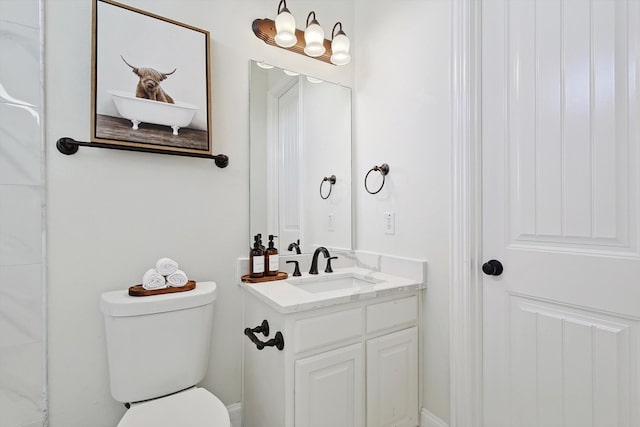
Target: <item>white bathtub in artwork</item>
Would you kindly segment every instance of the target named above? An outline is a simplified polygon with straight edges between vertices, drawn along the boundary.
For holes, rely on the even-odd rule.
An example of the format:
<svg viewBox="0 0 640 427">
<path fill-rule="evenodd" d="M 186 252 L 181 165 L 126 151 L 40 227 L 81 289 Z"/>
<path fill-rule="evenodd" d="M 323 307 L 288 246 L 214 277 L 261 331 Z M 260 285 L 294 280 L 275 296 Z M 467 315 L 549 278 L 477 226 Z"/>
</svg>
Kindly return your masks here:
<svg viewBox="0 0 640 427">
<path fill-rule="evenodd" d="M 112 99 L 119 114 L 133 123 L 132 128 L 137 130 L 140 123 L 148 123 L 169 126 L 173 129 L 173 134 L 178 136 L 178 130 L 189 125 L 199 107 L 194 105 L 182 102 L 177 102 L 174 104 L 166 103 L 142 98 L 138 98 L 134 95 L 124 91 L 109 90 L 108 93 L 112 95 Z"/>
</svg>

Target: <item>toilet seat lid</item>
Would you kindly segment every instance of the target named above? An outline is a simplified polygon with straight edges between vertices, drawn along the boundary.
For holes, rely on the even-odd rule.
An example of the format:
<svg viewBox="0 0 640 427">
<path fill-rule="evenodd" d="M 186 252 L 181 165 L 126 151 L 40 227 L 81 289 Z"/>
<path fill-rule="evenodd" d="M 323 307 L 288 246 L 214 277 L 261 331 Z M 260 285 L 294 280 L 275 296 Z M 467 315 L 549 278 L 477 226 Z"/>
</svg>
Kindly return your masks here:
<svg viewBox="0 0 640 427">
<path fill-rule="evenodd" d="M 169 396 L 134 405 L 127 411 L 117 427 L 145 427 L 149 426 L 160 427 L 230 427 L 230 422 L 228 412 L 224 404 L 215 396 L 203 388 L 192 388 Z"/>
</svg>

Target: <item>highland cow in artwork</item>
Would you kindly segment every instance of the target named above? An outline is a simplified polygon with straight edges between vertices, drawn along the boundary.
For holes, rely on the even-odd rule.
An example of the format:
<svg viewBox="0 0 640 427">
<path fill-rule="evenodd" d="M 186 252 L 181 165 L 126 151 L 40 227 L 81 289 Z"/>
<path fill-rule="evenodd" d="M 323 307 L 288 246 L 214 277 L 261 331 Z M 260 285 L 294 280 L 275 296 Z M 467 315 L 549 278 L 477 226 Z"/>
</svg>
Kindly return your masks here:
<svg viewBox="0 0 640 427">
<path fill-rule="evenodd" d="M 147 68 L 135 67 L 127 62 L 121 54 L 122 60 L 132 69 L 133 73 L 137 75 L 139 79 L 136 89 L 136 97 L 141 98 L 148 99 L 161 102 L 165 102 L 173 104 L 174 100 L 163 90 L 160 84 L 163 81 L 170 75 L 174 73 L 177 69 L 174 70 L 168 73 L 163 73 L 151 68 Z"/>
</svg>

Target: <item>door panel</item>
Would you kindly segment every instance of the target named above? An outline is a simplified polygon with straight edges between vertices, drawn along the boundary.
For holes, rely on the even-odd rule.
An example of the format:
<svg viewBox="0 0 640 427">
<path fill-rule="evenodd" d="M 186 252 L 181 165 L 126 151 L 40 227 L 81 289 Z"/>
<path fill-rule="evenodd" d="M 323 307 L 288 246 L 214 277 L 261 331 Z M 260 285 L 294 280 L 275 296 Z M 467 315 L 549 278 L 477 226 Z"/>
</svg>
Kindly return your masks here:
<svg viewBox="0 0 640 427">
<path fill-rule="evenodd" d="M 367 391 L 366 395 L 367 407 L 367 427 L 415 427 L 418 423 L 418 341 L 417 328 L 415 327 L 368 340 L 366 345 L 367 355 Z"/>
<path fill-rule="evenodd" d="M 583 426 L 593 425 L 604 426 L 628 425 L 628 420 L 620 425 L 619 414 L 625 417 L 629 410 L 629 399 L 620 397 L 629 396 L 628 379 L 635 375 L 632 361 L 637 359 L 637 342 L 632 343 L 630 338 L 638 335 L 638 321 L 611 316 L 598 312 L 511 294 L 508 299 L 510 328 L 508 350 L 511 355 L 510 375 L 513 398 L 511 425 L 554 426 L 570 425 Z"/>
<path fill-rule="evenodd" d="M 353 345 L 295 361 L 295 427 L 364 427 L 364 380 L 363 351 L 362 344 L 358 343 Z"/>
<path fill-rule="evenodd" d="M 284 242 L 294 242 L 302 239 L 301 233 L 302 229 L 302 214 L 301 210 L 302 200 L 302 194 L 301 151 L 299 99 L 299 87 L 296 83 L 278 98 L 278 166 L 279 176 L 278 180 L 279 186 L 279 241 Z"/>
<path fill-rule="evenodd" d="M 489 0 L 482 1 L 482 41 L 483 253 L 486 260 L 496 258 L 505 265 L 501 276 L 483 276 L 484 410 L 486 427 L 640 426 L 638 357 L 640 308 L 640 256 L 638 248 L 638 154 L 639 128 L 638 75 L 640 2 L 633 0 Z"/>
<path fill-rule="evenodd" d="M 505 117 L 492 132 L 502 133 L 509 142 L 506 146 L 508 210 L 511 242 L 518 244 L 566 247 L 575 245 L 602 250 L 636 250 L 635 231 L 627 229 L 637 202 L 636 186 L 627 163 L 632 150 L 628 133 L 630 102 L 637 102 L 636 95 L 629 90 L 627 80 L 632 76 L 619 72 L 627 69 L 629 46 L 624 37 L 627 26 L 625 2 L 603 1 L 527 1 L 511 2 L 507 11 L 503 11 L 508 24 L 502 35 L 506 39 L 503 49 L 495 47 L 486 55 L 496 55 L 501 50 L 504 62 L 502 71 L 490 63 L 486 67 L 496 69 L 484 78 L 496 80 L 488 84 L 502 92 L 506 102 L 497 101 L 506 109 Z M 497 80 L 497 75 L 503 75 L 506 81 Z"/>
</svg>

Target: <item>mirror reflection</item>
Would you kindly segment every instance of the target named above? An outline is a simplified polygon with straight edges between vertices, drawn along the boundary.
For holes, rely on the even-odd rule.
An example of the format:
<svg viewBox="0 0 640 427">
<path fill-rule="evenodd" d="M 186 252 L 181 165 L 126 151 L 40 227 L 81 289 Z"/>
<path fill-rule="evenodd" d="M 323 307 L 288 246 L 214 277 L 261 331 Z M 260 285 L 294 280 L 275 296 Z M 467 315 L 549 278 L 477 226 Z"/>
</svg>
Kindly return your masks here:
<svg viewBox="0 0 640 427">
<path fill-rule="evenodd" d="M 249 242 L 253 242 L 253 236 L 260 233 L 264 245 L 268 240 L 268 235 L 274 235 L 280 254 L 296 253 L 298 246 L 301 253 L 312 252 L 319 245 L 336 250 L 352 250 L 351 151 L 351 92 L 349 88 L 251 61 L 250 80 L 250 231 Z"/>
</svg>

